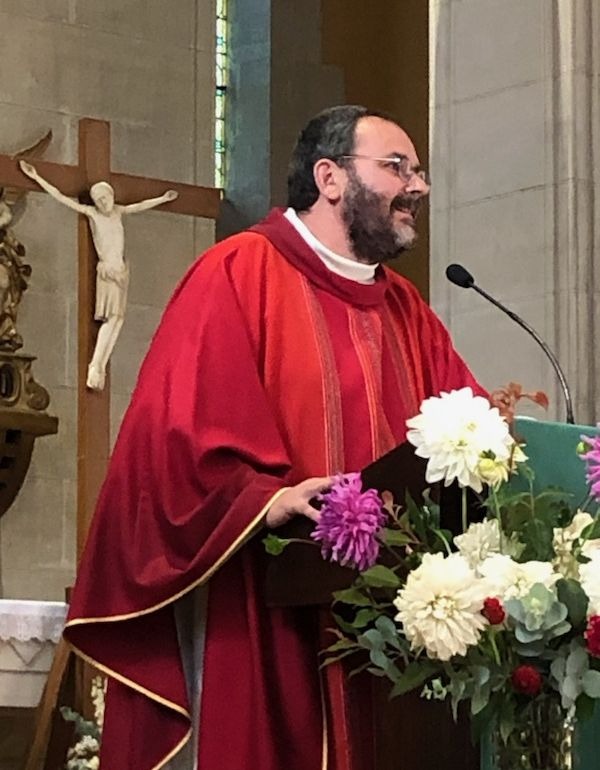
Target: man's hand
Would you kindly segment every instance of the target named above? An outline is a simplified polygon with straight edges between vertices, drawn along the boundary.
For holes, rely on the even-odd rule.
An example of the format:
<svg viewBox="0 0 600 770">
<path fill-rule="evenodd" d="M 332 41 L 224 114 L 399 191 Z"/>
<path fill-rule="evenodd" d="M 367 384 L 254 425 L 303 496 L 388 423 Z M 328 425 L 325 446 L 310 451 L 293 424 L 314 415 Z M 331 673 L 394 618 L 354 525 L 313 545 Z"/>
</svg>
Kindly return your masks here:
<svg viewBox="0 0 600 770">
<path fill-rule="evenodd" d="M 167 202 L 177 199 L 179 194 L 174 190 L 168 190 L 163 196 L 164 201 Z"/>
<path fill-rule="evenodd" d="M 276 528 L 286 523 L 296 515 L 303 515 L 315 521 L 319 519 L 319 511 L 309 504 L 310 500 L 330 487 L 334 481 L 334 477 L 311 477 L 293 487 L 289 488 L 278 497 L 269 509 L 266 518 L 266 525 L 270 528 Z"/>
<path fill-rule="evenodd" d="M 23 173 L 32 179 L 36 180 L 38 175 L 36 169 L 30 164 L 23 160 L 19 160 L 19 165 Z"/>
</svg>

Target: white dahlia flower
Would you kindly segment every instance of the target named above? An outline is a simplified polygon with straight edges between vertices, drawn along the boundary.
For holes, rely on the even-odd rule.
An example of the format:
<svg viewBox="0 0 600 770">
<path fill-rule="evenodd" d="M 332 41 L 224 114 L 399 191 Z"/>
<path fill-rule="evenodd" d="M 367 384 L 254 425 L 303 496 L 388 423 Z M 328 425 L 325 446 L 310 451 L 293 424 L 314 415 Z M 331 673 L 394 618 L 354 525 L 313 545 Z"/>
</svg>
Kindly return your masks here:
<svg viewBox="0 0 600 770">
<path fill-rule="evenodd" d="M 556 582 L 561 576 L 555 572 L 551 563 L 534 560 L 522 563 L 518 563 L 508 556 L 503 554 L 493 554 L 479 565 L 478 571 L 487 583 L 489 596 L 499 598 L 503 603 L 512 598 L 523 598 L 535 583 L 540 583 L 551 590 Z"/>
<path fill-rule="evenodd" d="M 579 575 L 579 569 L 580 565 L 573 551 L 574 542 L 580 538 L 584 529 L 594 521 L 593 517 L 587 512 L 577 511 L 569 525 L 564 528 L 554 528 L 553 546 L 555 553 L 554 566 L 564 577 L 577 579 Z M 585 541 L 581 548 L 581 553 L 591 559 L 594 552 L 600 549 L 600 539 Z"/>
<path fill-rule="evenodd" d="M 425 649 L 428 657 L 448 661 L 453 655 L 465 655 L 469 647 L 478 643 L 482 630 L 488 625 L 481 612 L 486 595 L 485 586 L 461 555 L 456 554 L 446 557 L 439 553 L 424 555 L 421 565 L 409 574 L 404 588 L 399 591 L 394 603 L 399 612 L 394 618 L 402 624 L 405 635 L 414 650 Z"/>
<path fill-rule="evenodd" d="M 581 585 L 589 600 L 588 611 L 587 613 L 588 617 L 595 615 L 600 615 L 600 551 L 596 550 L 591 553 L 589 562 L 580 565 L 579 569 Z"/>
<path fill-rule="evenodd" d="M 469 526 L 465 533 L 454 538 L 454 543 L 457 547 L 461 555 L 465 558 L 472 569 L 476 569 L 489 555 L 500 552 L 500 546 L 501 542 L 499 525 L 497 519 L 490 519 L 479 523 L 474 523 Z"/>
<path fill-rule="evenodd" d="M 443 479 L 446 486 L 456 478 L 460 485 L 481 492 L 483 483 L 489 483 L 486 477 L 491 477 L 494 484 L 508 477 L 509 467 L 525 456 L 514 453 L 515 443 L 509 432 L 508 425 L 500 415 L 498 409 L 491 406 L 487 399 L 474 395 L 470 386 L 422 401 L 420 414 L 408 420 L 407 440 L 415 446 L 417 456 L 427 458 L 426 481 L 432 483 Z M 489 463 L 480 464 L 485 459 L 491 459 L 495 468 L 489 469 Z"/>
</svg>

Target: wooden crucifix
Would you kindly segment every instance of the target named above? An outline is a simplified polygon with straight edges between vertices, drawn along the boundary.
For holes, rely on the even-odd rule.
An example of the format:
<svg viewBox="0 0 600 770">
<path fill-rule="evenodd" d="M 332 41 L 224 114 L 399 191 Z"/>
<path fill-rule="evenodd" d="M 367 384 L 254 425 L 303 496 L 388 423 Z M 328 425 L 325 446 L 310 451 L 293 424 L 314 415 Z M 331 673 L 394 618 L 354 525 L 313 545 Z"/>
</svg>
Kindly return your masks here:
<svg viewBox="0 0 600 770">
<path fill-rule="evenodd" d="M 103 391 L 91 391 L 86 387 L 87 369 L 94 350 L 99 325 L 94 320 L 94 311 L 97 257 L 86 217 L 80 214 L 78 226 L 79 273 L 78 292 L 78 427 L 77 450 L 77 550 L 78 560 L 81 555 L 89 524 L 106 470 L 110 445 L 110 383 L 109 378 Z M 144 198 L 160 197 L 168 188 L 174 190 L 179 196 L 162 206 L 160 210 L 214 219 L 219 215 L 220 190 L 112 172 L 110 160 L 110 126 L 108 122 L 85 118 L 79 121 L 79 162 L 76 167 L 40 161 L 35 162 L 40 174 L 67 196 L 76 198 L 97 182 L 106 181 L 114 188 L 116 201 L 126 205 Z M 16 160 L 0 154 L 0 185 L 40 192 L 38 185 L 21 171 Z"/>
<path fill-rule="evenodd" d="M 99 324 L 94 319 L 97 257 L 86 216 L 78 215 L 78 410 L 77 459 L 77 559 L 79 563 L 98 494 L 105 475 L 110 449 L 110 379 L 108 375 L 104 390 L 91 390 L 86 387 L 88 367 L 95 347 Z M 112 172 L 110 160 L 110 126 L 108 122 L 85 118 L 79 121 L 79 139 L 78 166 L 70 166 L 36 160 L 36 168 L 43 177 L 67 196 L 77 198 L 99 182 L 108 182 L 114 190 L 116 201 L 126 205 L 147 198 L 159 197 L 169 188 L 177 193 L 176 199 L 164 204 L 160 210 L 212 219 L 217 219 L 220 203 L 220 190 Z M 64 760 L 65 736 L 60 717 L 55 719 L 59 693 L 65 686 L 70 654 L 64 643 L 60 642 L 42 700 L 38 708 L 36 731 L 26 764 L 27 770 L 40 770 L 41 766 L 50 767 L 55 757 Z M 20 170 L 17 160 L 0 154 L 0 186 L 40 192 L 38 185 Z M 87 716 L 92 716 L 86 703 L 91 674 L 88 668 L 79 667 L 75 674 L 75 701 Z M 59 726 L 55 732 L 51 725 L 53 719 Z"/>
</svg>

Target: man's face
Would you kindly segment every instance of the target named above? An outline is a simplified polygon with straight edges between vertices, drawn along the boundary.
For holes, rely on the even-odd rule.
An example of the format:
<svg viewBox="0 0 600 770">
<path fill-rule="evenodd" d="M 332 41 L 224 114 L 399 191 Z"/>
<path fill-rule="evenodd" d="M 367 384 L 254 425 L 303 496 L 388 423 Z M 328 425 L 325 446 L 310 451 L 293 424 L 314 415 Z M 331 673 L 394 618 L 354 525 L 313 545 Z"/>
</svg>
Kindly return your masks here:
<svg viewBox="0 0 600 770">
<path fill-rule="evenodd" d="M 414 146 L 405 132 L 397 125 L 379 118 L 369 116 L 359 120 L 356 130 L 353 156 L 359 156 L 347 161 L 347 182 L 342 199 L 341 213 L 356 260 L 372 264 L 388 261 L 413 245 L 417 237 L 415 222 L 420 203 L 429 191 L 429 185 L 418 175 L 419 163 Z M 399 158 L 405 158 L 402 169 L 391 161 Z"/>
<path fill-rule="evenodd" d="M 107 187 L 101 187 L 101 188 L 92 192 L 91 196 L 96 207 L 102 214 L 109 214 L 112 210 L 114 206 L 114 193 Z"/>
</svg>

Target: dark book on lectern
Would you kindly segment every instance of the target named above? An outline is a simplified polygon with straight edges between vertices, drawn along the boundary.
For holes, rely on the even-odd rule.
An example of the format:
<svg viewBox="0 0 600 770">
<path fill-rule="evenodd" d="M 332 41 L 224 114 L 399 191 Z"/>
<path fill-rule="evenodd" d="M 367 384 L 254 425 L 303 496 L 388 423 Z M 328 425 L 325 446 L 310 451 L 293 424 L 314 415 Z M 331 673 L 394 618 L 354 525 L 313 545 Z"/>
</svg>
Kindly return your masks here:
<svg viewBox="0 0 600 770">
<path fill-rule="evenodd" d="M 327 561 L 321 556 L 320 548 L 312 544 L 292 543 L 278 556 L 267 555 L 266 600 L 269 606 L 329 605 L 333 592 L 348 587 L 356 577 L 356 571 Z M 461 510 L 461 493 L 456 483 L 446 488 L 441 484 L 428 484 L 425 479 L 426 461 L 416 456 L 414 446 L 406 442 L 398 446 L 362 470 L 361 475 L 364 489 L 372 488 L 379 492 L 390 491 L 396 503 L 404 504 L 407 491 L 417 503 L 421 503 L 424 489 L 430 488 L 432 498 L 440 503 L 442 510 L 442 526 L 456 533 L 460 532 Z M 275 532 L 282 538 L 296 538 L 309 539 L 314 523 L 305 517 L 297 516 Z"/>
</svg>

